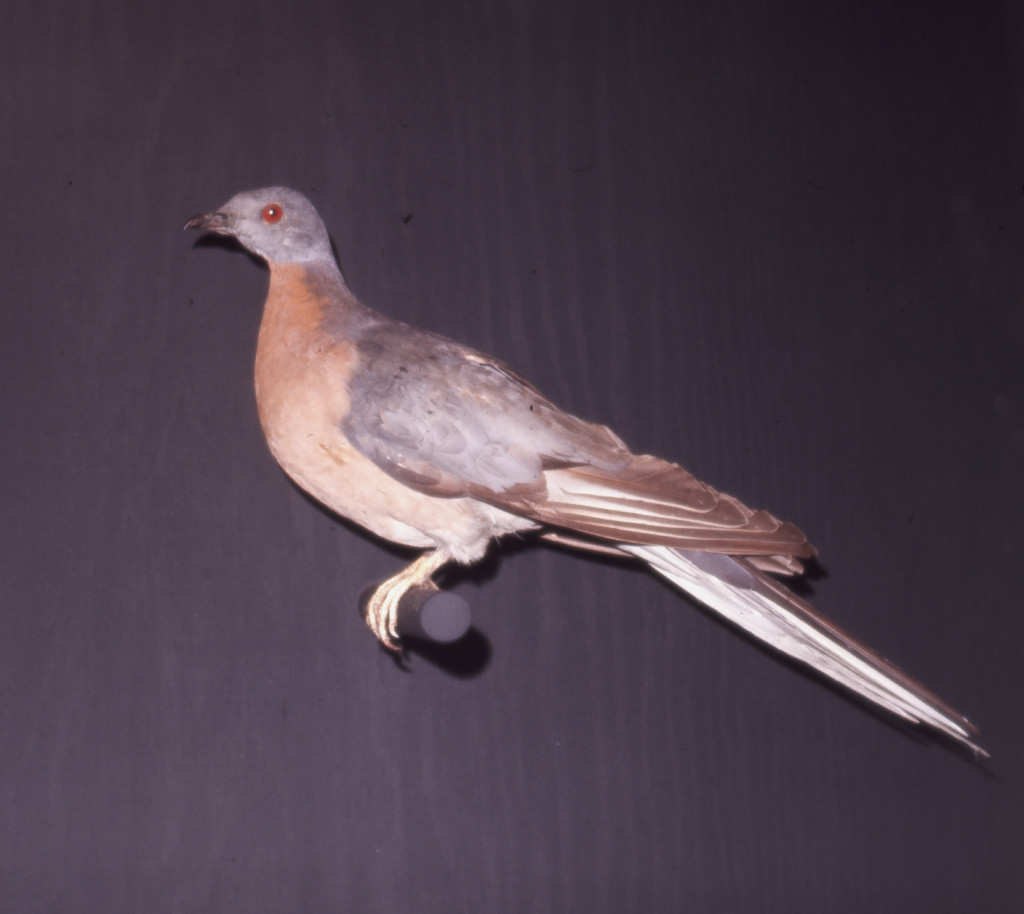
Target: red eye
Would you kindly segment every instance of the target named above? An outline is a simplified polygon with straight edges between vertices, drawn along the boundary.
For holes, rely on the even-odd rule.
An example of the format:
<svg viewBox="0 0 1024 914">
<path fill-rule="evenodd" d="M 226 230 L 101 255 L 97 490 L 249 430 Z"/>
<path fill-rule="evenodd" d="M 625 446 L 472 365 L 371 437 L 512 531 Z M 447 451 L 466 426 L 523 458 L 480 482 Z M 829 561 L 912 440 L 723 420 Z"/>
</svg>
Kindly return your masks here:
<svg viewBox="0 0 1024 914">
<path fill-rule="evenodd" d="M 283 217 L 283 210 L 281 206 L 275 203 L 270 203 L 262 209 L 261 214 L 263 221 L 269 224 L 277 223 Z"/>
</svg>

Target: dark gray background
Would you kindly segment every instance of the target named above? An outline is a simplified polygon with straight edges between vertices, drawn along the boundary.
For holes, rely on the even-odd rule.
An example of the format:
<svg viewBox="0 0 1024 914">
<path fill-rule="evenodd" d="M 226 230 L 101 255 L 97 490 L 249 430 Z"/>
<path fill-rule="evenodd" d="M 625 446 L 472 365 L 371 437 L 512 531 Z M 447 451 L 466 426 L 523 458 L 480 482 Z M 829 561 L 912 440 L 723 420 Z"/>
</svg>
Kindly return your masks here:
<svg viewBox="0 0 1024 914">
<path fill-rule="evenodd" d="M 29 3 L 8 4 L 0 69 L 2 194 L 0 658 L 0 907 L 4 912 L 1014 911 L 1022 907 L 1021 461 L 1024 456 L 1022 17 L 1014 3 L 371 3 Z M 476 634 L 453 656 L 415 656 L 404 673 L 377 647 L 353 608 L 358 593 L 407 559 L 320 512 L 288 483 L 266 452 L 255 416 L 250 368 L 267 272 L 245 255 L 180 232 L 186 218 L 250 187 L 286 182 L 313 197 L 329 226 L 351 285 L 371 305 L 499 355 L 573 412 L 610 424 L 636 449 L 675 459 L 719 487 L 800 524 L 821 550 L 824 573 L 810 582 L 812 601 L 975 718 L 995 759 L 989 766 L 897 726 L 747 642 L 642 571 L 540 547 L 511 549 L 455 585 L 474 605 Z"/>
</svg>

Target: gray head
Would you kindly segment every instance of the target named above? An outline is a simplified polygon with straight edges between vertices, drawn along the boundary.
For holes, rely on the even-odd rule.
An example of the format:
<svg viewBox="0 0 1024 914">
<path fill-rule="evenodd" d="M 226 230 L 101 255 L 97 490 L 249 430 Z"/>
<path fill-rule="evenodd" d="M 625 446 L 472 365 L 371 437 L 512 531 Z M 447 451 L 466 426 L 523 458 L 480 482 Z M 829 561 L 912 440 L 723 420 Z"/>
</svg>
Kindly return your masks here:
<svg viewBox="0 0 1024 914">
<path fill-rule="evenodd" d="M 297 191 L 283 187 L 272 187 L 239 193 L 215 212 L 195 216 L 184 227 L 207 230 L 236 238 L 244 247 L 269 262 L 280 263 L 301 263 L 325 259 L 334 262 L 326 227 L 310 201 Z"/>
</svg>

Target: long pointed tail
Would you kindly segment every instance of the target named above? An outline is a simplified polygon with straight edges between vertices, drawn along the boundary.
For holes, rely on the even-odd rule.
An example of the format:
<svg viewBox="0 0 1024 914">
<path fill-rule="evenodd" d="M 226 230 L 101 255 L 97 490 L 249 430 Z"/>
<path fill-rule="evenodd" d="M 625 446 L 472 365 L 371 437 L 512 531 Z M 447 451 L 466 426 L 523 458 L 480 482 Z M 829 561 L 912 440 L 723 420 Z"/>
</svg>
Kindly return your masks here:
<svg viewBox="0 0 1024 914">
<path fill-rule="evenodd" d="M 977 732 L 971 723 L 930 691 L 820 615 L 788 589 L 740 558 L 719 554 L 686 551 L 665 546 L 638 546 L 622 544 L 619 548 L 645 561 L 658 573 L 752 635 L 813 668 L 870 701 L 911 722 L 928 725 L 967 746 L 980 755 L 989 755 L 975 741 Z"/>
</svg>

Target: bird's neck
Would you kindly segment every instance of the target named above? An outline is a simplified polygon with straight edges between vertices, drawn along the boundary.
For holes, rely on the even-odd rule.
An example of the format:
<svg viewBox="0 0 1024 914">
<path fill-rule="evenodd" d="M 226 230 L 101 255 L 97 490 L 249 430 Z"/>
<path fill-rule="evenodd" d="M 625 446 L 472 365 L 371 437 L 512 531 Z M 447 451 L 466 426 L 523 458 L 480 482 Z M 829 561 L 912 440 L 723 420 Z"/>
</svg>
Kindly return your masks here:
<svg viewBox="0 0 1024 914">
<path fill-rule="evenodd" d="M 361 304 L 348 287 L 335 264 L 315 263 L 270 263 L 270 286 L 264 309 L 261 334 L 268 333 L 278 337 L 300 338 L 307 344 L 317 341 L 335 340 L 352 336 L 373 312 Z"/>
</svg>

